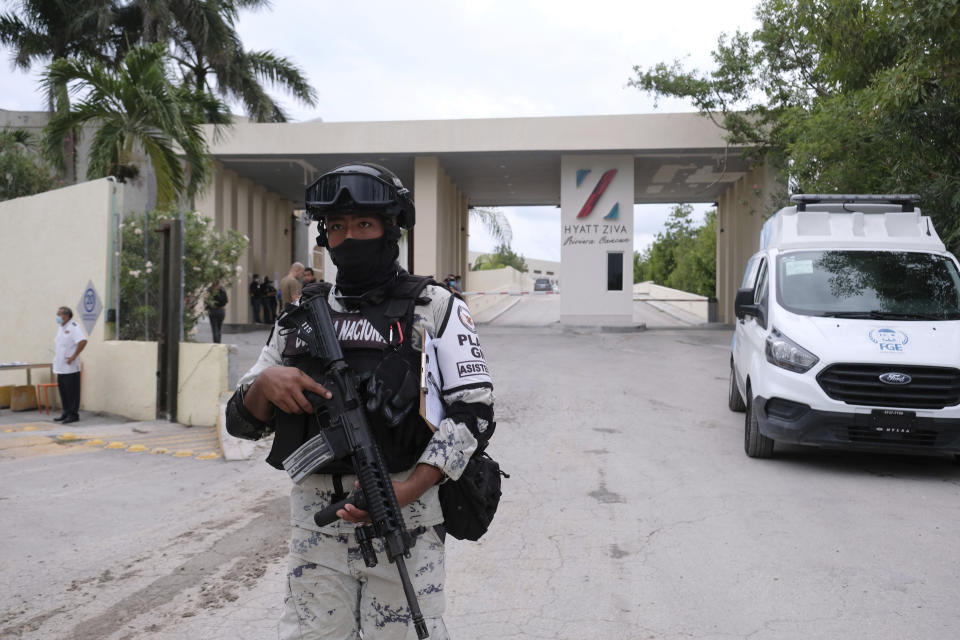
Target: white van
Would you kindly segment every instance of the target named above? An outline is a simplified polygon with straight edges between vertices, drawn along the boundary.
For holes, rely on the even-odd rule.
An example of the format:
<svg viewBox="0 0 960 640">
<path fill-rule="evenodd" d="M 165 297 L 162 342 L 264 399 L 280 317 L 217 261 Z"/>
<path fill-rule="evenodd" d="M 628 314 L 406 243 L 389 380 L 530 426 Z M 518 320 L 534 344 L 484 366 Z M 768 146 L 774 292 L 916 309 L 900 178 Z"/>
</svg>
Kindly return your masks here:
<svg viewBox="0 0 960 640">
<path fill-rule="evenodd" d="M 960 453 L 960 269 L 929 221 L 916 207 L 917 195 L 793 195 L 794 206 L 782 209 L 764 224 L 760 251 L 751 257 L 735 301 L 736 326 L 732 347 L 728 405 L 732 411 L 745 411 L 745 449 L 748 457 L 771 457 L 776 442 L 879 451 Z"/>
</svg>

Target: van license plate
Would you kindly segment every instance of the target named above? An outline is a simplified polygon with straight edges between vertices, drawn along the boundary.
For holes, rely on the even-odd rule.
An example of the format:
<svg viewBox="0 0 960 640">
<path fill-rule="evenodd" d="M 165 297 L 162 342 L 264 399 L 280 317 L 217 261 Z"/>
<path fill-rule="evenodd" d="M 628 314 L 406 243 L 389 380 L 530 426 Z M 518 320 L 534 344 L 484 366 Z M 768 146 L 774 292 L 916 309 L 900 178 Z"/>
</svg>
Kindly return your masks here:
<svg viewBox="0 0 960 640">
<path fill-rule="evenodd" d="M 915 429 L 916 412 L 911 411 L 893 410 L 873 410 L 871 413 L 871 430 L 878 435 L 889 435 L 893 436 L 913 433 Z"/>
</svg>

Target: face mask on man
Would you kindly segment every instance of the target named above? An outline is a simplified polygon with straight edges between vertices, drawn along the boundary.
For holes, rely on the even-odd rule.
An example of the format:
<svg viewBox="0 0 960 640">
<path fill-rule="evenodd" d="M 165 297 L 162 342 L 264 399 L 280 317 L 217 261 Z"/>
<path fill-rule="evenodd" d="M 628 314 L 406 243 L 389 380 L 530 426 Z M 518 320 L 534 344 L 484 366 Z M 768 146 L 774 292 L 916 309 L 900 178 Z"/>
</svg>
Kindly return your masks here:
<svg viewBox="0 0 960 640">
<path fill-rule="evenodd" d="M 63 324 L 63 320 L 62 316 L 58 315 L 56 317 L 56 321 L 58 325 L 59 325 Z"/>
</svg>

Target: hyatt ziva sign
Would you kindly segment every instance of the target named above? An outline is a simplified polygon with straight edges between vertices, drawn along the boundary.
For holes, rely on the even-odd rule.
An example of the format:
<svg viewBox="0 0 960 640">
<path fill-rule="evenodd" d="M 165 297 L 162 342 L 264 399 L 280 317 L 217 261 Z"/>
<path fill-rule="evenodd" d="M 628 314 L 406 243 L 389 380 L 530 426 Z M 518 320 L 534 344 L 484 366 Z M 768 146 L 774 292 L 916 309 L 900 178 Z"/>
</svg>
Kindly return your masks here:
<svg viewBox="0 0 960 640">
<path fill-rule="evenodd" d="M 563 295 L 561 299 L 561 319 L 564 324 L 574 324 L 624 326 L 632 324 L 634 161 L 633 155 L 587 156 L 566 155 L 561 159 L 561 258 L 563 266 Z"/>
</svg>

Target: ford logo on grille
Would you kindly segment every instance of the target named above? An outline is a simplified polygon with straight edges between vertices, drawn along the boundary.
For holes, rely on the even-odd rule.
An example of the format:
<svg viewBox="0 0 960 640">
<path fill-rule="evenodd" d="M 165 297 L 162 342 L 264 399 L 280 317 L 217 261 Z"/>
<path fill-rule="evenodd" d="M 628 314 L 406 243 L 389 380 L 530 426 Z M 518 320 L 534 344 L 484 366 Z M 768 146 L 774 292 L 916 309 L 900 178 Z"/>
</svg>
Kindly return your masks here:
<svg viewBox="0 0 960 640">
<path fill-rule="evenodd" d="M 912 380 L 911 376 L 903 373 L 893 372 L 888 372 L 879 376 L 880 381 L 887 384 L 896 385 L 902 385 L 909 384 Z"/>
</svg>

